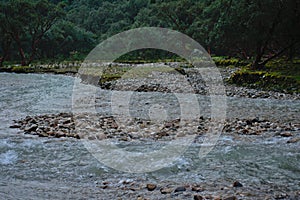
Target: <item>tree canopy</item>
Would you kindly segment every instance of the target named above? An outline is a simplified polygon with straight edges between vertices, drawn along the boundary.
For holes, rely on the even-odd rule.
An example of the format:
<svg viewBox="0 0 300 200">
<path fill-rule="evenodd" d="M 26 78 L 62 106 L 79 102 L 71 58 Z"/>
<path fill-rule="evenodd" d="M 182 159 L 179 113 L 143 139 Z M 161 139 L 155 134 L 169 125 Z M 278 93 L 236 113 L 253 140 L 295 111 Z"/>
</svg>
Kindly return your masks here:
<svg viewBox="0 0 300 200">
<path fill-rule="evenodd" d="M 76 54 L 84 56 L 100 42 L 113 35 L 132 28 L 150 26 L 169 28 L 185 33 L 200 43 L 211 53 L 217 55 L 232 56 L 252 60 L 255 67 L 263 66 L 270 60 L 283 55 L 291 59 L 299 54 L 300 28 L 300 2 L 296 0 L 207 0 L 200 1 L 194 0 L 65 0 L 0 0 L 0 7 L 0 65 L 5 60 L 18 60 L 23 65 L 28 65 L 35 59 L 68 59 Z M 155 52 L 162 55 L 161 51 Z"/>
</svg>

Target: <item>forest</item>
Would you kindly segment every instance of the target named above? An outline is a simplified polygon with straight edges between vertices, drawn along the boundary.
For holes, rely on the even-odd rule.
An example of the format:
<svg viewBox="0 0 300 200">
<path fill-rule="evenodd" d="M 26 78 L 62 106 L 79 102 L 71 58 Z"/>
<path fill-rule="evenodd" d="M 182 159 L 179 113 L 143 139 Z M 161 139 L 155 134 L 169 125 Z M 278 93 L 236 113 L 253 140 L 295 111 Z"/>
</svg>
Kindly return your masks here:
<svg viewBox="0 0 300 200">
<path fill-rule="evenodd" d="M 188 35 L 204 46 L 211 55 L 233 57 L 251 61 L 253 67 L 263 66 L 271 60 L 281 57 L 287 60 L 292 60 L 299 55 L 300 47 L 300 2 L 295 0 L 175 0 L 63 0 L 0 0 L 0 65 L 11 62 L 19 63 L 26 66 L 38 60 L 82 60 L 97 44 L 115 34 L 138 27 L 160 27 L 173 29 Z M 146 59 L 150 57 L 173 56 L 164 52 L 158 51 L 139 51 L 130 56 Z"/>
</svg>

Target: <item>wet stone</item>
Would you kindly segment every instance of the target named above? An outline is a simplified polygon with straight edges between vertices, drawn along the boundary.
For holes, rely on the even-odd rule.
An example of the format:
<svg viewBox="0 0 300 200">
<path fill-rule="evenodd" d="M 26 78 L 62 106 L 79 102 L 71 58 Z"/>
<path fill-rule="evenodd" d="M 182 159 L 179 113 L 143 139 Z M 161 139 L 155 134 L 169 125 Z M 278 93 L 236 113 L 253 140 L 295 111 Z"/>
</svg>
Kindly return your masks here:
<svg viewBox="0 0 300 200">
<path fill-rule="evenodd" d="M 287 143 L 296 143 L 300 141 L 300 138 L 295 138 L 288 140 Z"/>
<path fill-rule="evenodd" d="M 177 187 L 174 191 L 176 193 L 177 192 L 181 192 L 186 191 L 186 188 L 183 186 L 179 186 L 181 187 Z"/>
<path fill-rule="evenodd" d="M 194 200 L 203 200 L 203 197 L 199 195 L 194 195 Z"/>
<path fill-rule="evenodd" d="M 169 194 L 173 192 L 173 189 L 171 188 L 161 188 L 160 190 L 161 194 Z"/>
<path fill-rule="evenodd" d="M 233 187 L 243 187 L 243 186 L 239 181 L 235 181 L 233 184 Z"/>
<path fill-rule="evenodd" d="M 205 191 L 204 190 L 204 189 L 200 187 L 194 186 L 192 187 L 192 191 L 199 192 Z"/>
<path fill-rule="evenodd" d="M 38 126 L 34 124 L 34 125 L 28 126 L 27 125 L 24 129 L 25 132 L 30 132 L 35 131 L 38 127 Z"/>
<path fill-rule="evenodd" d="M 157 186 L 154 184 L 147 184 L 146 187 L 148 190 L 148 191 L 152 191 L 156 189 Z"/>
<path fill-rule="evenodd" d="M 290 132 L 284 132 L 279 134 L 281 135 L 279 136 L 284 137 L 290 137 L 294 135 Z"/>
<path fill-rule="evenodd" d="M 13 124 L 15 125 L 12 125 L 8 128 L 21 128 L 21 125 L 17 124 Z"/>
</svg>

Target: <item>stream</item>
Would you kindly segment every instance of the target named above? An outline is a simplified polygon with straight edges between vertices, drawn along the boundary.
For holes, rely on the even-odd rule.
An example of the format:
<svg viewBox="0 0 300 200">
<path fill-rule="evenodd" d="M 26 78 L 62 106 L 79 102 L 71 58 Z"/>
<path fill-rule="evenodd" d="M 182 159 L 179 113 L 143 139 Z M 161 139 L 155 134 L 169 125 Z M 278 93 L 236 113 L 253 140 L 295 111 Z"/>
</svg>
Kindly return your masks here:
<svg viewBox="0 0 300 200">
<path fill-rule="evenodd" d="M 243 194 L 242 199 L 256 199 L 262 197 L 266 197 L 268 192 L 273 195 L 300 193 L 300 143 L 287 144 L 287 138 L 280 137 L 242 136 L 238 139 L 231 135 L 221 135 L 215 147 L 208 155 L 201 159 L 197 157 L 201 144 L 194 142 L 172 165 L 157 171 L 139 174 L 122 172 L 106 166 L 99 161 L 88 151 L 80 140 L 72 138 L 42 138 L 30 135 L 25 135 L 17 129 L 8 128 L 14 121 L 32 115 L 67 112 L 72 112 L 72 92 L 75 78 L 61 75 L 41 74 L 22 74 L 0 73 L 0 199 L 116 199 L 126 197 L 123 199 L 137 199 L 139 195 L 154 199 L 170 198 L 193 199 L 188 194 L 181 196 L 162 196 L 159 191 L 151 193 L 145 189 L 135 190 L 127 190 L 121 189 L 129 183 L 136 185 L 144 185 L 148 183 L 154 183 L 158 185 L 173 185 L 178 186 L 189 183 L 198 183 L 206 185 L 206 190 L 202 194 L 218 195 L 221 187 L 225 187 L 221 192 L 225 195 L 236 195 L 243 192 L 235 189 L 226 191 L 226 187 L 230 187 L 235 180 L 242 182 L 246 192 L 255 194 Z M 300 101 L 264 99 L 236 98 L 230 97 L 227 101 L 227 118 L 251 118 L 256 117 L 287 122 L 299 122 Z M 101 89 L 98 100 L 100 105 L 96 111 L 106 113 L 111 112 L 107 96 L 110 92 Z M 124 148 L 135 150 L 151 148 L 155 143 L 147 140 L 144 144 L 119 143 Z M 207 115 L 208 102 L 204 96 L 197 97 L 203 101 L 202 115 Z M 133 109 L 143 108 L 144 102 L 139 100 L 134 104 Z M 100 187 L 103 181 L 110 183 L 110 189 L 105 190 Z M 282 198 L 290 199 L 288 195 Z"/>
</svg>

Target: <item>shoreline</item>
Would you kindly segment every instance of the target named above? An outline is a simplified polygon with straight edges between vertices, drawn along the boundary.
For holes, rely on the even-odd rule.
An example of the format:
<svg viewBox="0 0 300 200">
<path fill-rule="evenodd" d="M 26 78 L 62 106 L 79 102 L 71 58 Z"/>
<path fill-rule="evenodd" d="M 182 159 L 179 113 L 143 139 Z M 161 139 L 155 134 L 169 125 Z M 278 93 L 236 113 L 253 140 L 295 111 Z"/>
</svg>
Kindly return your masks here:
<svg viewBox="0 0 300 200">
<path fill-rule="evenodd" d="M 236 67 L 226 66 L 217 66 L 217 68 L 221 74 L 227 97 L 239 97 L 256 99 L 259 98 L 265 99 L 294 100 L 300 100 L 300 93 L 292 93 L 294 94 L 280 92 L 276 91 L 250 88 L 236 85 L 228 82 L 229 78 L 237 71 L 241 68 Z M 12 67 L 8 68 L 0 68 L 0 73 L 4 73 L 29 74 L 45 74 L 62 75 L 74 77 L 78 76 L 78 70 L 79 66 L 75 65 L 62 67 L 58 68 L 49 68 L 49 65 L 41 66 L 33 66 L 27 71 L 13 71 Z M 195 94 L 202 94 L 207 95 L 208 93 L 207 85 L 205 83 L 199 76 L 193 74 L 193 72 L 188 76 L 189 70 L 181 67 L 182 63 L 176 62 L 170 63 L 155 63 L 156 64 L 166 64 L 179 72 L 179 74 L 184 75 L 194 89 Z M 114 76 L 108 79 L 101 77 L 101 79 L 97 76 L 89 76 L 94 80 L 95 79 L 100 81 L 96 83 L 92 83 L 92 84 L 102 88 L 102 89 L 124 91 L 131 91 L 135 87 L 127 83 L 131 81 L 122 80 L 122 77 L 117 74 L 116 77 L 121 78 L 121 82 L 114 77 Z M 155 89 L 157 85 L 150 82 L 149 83 L 145 82 L 146 86 L 142 88 L 139 88 L 139 92 L 149 92 L 153 91 L 164 92 L 169 92 L 167 88 L 163 89 L 159 88 Z M 138 64 L 128 64 L 116 63 L 117 66 L 127 65 L 133 67 L 139 65 L 150 65 L 154 63 Z M 114 85 L 118 82 L 118 87 L 114 89 Z"/>
</svg>

